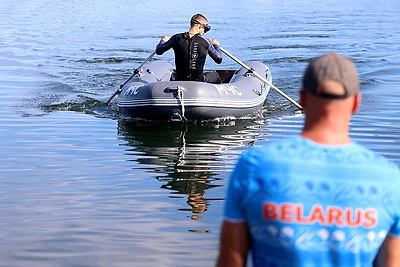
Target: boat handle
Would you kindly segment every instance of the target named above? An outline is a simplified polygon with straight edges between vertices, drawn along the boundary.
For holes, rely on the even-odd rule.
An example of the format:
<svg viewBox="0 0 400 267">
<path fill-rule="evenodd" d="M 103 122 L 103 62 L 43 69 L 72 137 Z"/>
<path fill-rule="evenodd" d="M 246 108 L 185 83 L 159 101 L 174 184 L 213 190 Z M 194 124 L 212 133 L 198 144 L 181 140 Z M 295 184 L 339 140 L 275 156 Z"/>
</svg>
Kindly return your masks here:
<svg viewBox="0 0 400 267">
<path fill-rule="evenodd" d="M 180 86 L 169 86 L 171 87 L 166 87 L 164 90 L 165 93 L 175 93 L 179 91 L 185 91 L 185 88 Z"/>
</svg>

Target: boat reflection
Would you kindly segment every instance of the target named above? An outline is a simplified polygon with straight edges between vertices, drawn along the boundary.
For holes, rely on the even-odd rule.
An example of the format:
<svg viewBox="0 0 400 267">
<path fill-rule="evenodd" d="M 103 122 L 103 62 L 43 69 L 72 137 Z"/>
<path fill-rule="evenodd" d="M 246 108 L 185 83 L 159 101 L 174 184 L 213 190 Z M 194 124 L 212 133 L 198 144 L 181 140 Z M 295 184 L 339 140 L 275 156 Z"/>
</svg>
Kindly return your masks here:
<svg viewBox="0 0 400 267">
<path fill-rule="evenodd" d="M 129 148 L 126 153 L 135 155 L 135 161 L 139 162 L 142 169 L 155 173 L 155 178 L 162 183 L 161 187 L 171 191 L 170 198 L 181 198 L 186 195 L 188 207 L 179 210 L 191 212 L 190 219 L 201 219 L 201 213 L 206 212 L 212 200 L 204 197 L 205 191 L 211 188 L 221 186 L 217 181 L 221 179 L 221 174 L 229 172 L 233 167 L 239 155 L 256 140 L 260 140 L 262 134 L 262 123 L 242 120 L 219 123 L 176 124 L 172 123 L 146 123 L 138 121 L 126 121 L 120 120 L 118 126 L 119 136 L 124 140 Z"/>
</svg>

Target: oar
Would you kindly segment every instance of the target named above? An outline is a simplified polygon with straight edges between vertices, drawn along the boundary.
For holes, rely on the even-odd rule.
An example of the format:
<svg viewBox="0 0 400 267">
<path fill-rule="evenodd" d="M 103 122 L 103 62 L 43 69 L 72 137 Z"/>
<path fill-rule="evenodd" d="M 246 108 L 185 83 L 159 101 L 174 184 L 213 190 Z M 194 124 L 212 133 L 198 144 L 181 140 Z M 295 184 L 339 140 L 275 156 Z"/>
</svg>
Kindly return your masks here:
<svg viewBox="0 0 400 267">
<path fill-rule="evenodd" d="M 251 68 L 234 56 L 224 49 L 225 48 L 220 47 L 221 51 L 227 55 L 229 57 L 235 61 L 240 65 L 250 72 L 256 77 L 260 80 L 268 85 L 273 89 L 283 96 L 292 103 L 301 109 L 302 109 L 302 106 L 295 101 L 267 80 L 256 72 Z"/>
<path fill-rule="evenodd" d="M 107 100 L 106 104 L 108 105 L 111 100 L 122 91 L 123 86 L 124 86 L 136 75 L 140 72 L 142 67 L 155 55 L 156 51 L 153 51 L 150 55 L 139 67 L 135 69 L 131 76 L 122 84 L 121 83 L 120 88 L 115 91 L 111 97 Z"/>
</svg>

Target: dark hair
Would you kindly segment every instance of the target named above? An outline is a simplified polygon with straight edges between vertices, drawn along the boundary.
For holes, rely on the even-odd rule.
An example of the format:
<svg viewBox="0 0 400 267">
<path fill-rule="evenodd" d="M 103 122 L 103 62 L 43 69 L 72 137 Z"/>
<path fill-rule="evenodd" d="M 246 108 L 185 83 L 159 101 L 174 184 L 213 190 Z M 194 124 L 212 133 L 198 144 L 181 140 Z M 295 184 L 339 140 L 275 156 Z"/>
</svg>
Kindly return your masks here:
<svg viewBox="0 0 400 267">
<path fill-rule="evenodd" d="M 203 15 L 199 13 L 198 13 L 194 15 L 193 15 L 190 22 L 191 26 L 193 26 L 194 24 L 198 24 L 193 22 L 194 21 L 198 21 L 198 19 L 203 19 L 207 21 L 208 21 L 206 17 Z"/>
</svg>

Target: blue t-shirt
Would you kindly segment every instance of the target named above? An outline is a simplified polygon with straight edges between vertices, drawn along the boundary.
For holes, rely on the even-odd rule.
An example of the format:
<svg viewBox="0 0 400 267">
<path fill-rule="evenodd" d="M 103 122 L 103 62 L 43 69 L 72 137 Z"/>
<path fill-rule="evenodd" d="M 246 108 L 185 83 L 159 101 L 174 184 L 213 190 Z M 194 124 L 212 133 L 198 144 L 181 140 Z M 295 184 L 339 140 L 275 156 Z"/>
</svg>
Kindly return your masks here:
<svg viewBox="0 0 400 267">
<path fill-rule="evenodd" d="M 240 159 L 231 177 L 225 207 L 225 219 L 232 222 L 246 222 L 252 237 L 252 261 L 255 266 L 371 266 L 379 248 L 388 233 L 400 238 L 400 172 L 396 164 L 356 143 L 336 146 L 318 144 L 300 136 L 296 136 L 267 144 L 263 147 L 249 149 Z"/>
</svg>

